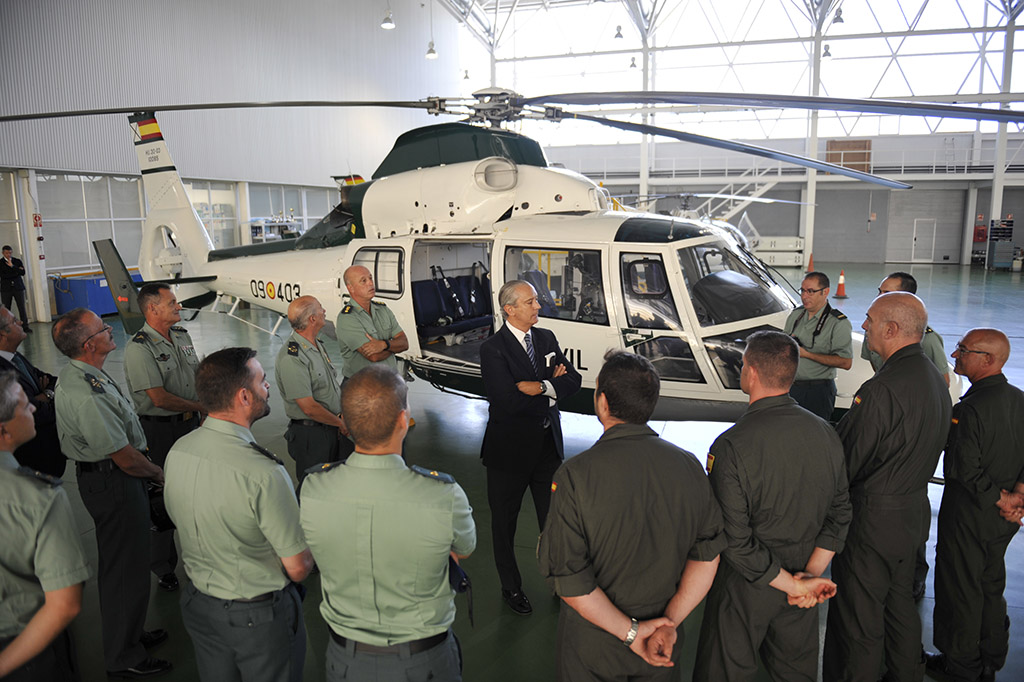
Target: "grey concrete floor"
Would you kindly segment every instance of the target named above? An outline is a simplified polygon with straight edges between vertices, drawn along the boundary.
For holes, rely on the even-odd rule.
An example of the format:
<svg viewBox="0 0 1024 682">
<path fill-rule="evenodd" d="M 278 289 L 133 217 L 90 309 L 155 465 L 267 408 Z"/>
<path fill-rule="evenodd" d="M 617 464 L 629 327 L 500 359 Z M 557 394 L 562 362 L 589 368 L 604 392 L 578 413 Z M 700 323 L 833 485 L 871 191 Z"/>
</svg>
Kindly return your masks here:
<svg viewBox="0 0 1024 682">
<path fill-rule="evenodd" d="M 421 380 L 410 385 L 410 399 L 416 423 L 406 442 L 407 460 L 452 473 L 468 493 L 478 528 L 478 549 L 464 564 L 474 582 L 475 628 L 468 623 L 465 597 L 457 598 L 459 613 L 455 628 L 465 655 L 466 681 L 554 680 L 554 640 L 558 605 L 533 566 L 538 527 L 531 501 L 525 501 L 516 542 L 526 590 L 534 605 L 534 614 L 523 619 L 503 606 L 492 561 L 484 471 L 479 462 L 479 448 L 486 420 L 486 402 L 443 394 Z M 920 294 L 929 308 L 932 327 L 943 335 L 948 352 L 969 327 L 992 326 L 1004 329 L 1015 346 L 1024 338 L 1024 306 L 1020 305 L 1021 273 L 993 272 L 956 266 L 850 265 L 818 263 L 816 267 L 832 276 L 834 294 L 840 268 L 845 268 L 848 299 L 831 303 L 846 312 L 857 330 L 883 276 L 894 270 L 910 270 L 920 282 Z M 274 359 L 287 333 L 275 337 L 220 314 L 202 312 L 195 320 L 186 322 L 201 355 L 233 344 L 255 347 L 269 376 L 273 376 Z M 174 661 L 175 669 L 162 680 L 197 680 L 193 650 L 181 622 L 177 595 L 156 590 L 154 578 L 147 626 L 168 628 L 172 638 L 152 654 Z M 1008 589 L 1006 594 L 1012 622 L 1010 656 L 999 680 L 1024 680 L 1024 546 L 1017 540 L 1007 554 Z M 84 611 L 72 626 L 85 681 L 105 680 L 95 579 L 86 584 Z M 309 592 L 304 606 L 308 635 L 305 680 L 323 680 L 327 631 L 319 612 L 319 579 L 314 575 L 306 581 Z M 710 444 L 729 425 L 715 422 L 658 422 L 651 425 L 664 436 L 704 461 Z M 283 458 L 294 474 L 283 437 L 286 421 L 276 387 L 272 389 L 272 414 L 252 428 L 258 440 Z M 567 456 L 578 454 L 597 440 L 602 430 L 594 417 L 569 414 L 563 416 Z M 48 324 L 37 324 L 22 349 L 36 365 L 54 372 L 66 362 L 51 345 Z M 95 563 L 95 543 L 93 525 L 78 496 L 73 469 L 69 467 L 65 481 L 85 544 Z M 676 679 L 690 680 L 700 613 L 698 609 L 685 624 L 686 643 Z M 929 575 L 928 594 L 919 607 L 924 627 L 923 645 L 931 649 L 932 586 Z M 1005 371 L 1011 382 L 1024 387 L 1024 344 L 1011 358 Z M 942 489 L 934 484 L 929 490 L 934 518 L 928 556 L 934 556 L 935 521 Z M 122 351 L 111 355 L 105 368 L 118 380 L 123 382 Z M 273 325 L 274 316 L 259 310 L 242 313 L 265 326 Z M 127 340 L 116 317 L 106 318 L 115 328 L 115 339 L 122 350 Z M 794 269 L 782 271 L 798 287 L 801 272 Z M 757 679 L 769 679 L 763 670 Z"/>
</svg>

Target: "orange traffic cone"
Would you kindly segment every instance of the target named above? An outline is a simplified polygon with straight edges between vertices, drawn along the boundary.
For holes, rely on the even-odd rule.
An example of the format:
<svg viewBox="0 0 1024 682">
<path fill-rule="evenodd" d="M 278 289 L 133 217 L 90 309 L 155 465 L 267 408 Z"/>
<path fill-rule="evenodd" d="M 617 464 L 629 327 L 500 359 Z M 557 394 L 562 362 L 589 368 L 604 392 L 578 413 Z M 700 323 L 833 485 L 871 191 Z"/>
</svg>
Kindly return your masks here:
<svg viewBox="0 0 1024 682">
<path fill-rule="evenodd" d="M 814 270 L 813 257 L 813 253 L 809 256 L 809 260 L 807 272 L 813 272 Z"/>
<path fill-rule="evenodd" d="M 846 295 L 845 286 L 845 279 L 844 270 L 841 271 L 837 288 L 836 293 L 832 298 L 839 299 L 845 299 L 849 297 Z"/>
</svg>

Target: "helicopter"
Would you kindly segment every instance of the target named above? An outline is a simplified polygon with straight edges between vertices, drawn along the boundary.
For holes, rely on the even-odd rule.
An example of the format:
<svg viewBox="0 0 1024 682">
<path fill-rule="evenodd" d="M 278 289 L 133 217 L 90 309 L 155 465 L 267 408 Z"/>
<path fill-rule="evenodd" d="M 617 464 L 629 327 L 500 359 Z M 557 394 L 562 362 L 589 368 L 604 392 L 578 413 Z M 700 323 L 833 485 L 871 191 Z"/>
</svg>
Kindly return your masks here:
<svg viewBox="0 0 1024 682">
<path fill-rule="evenodd" d="M 606 350 L 621 349 L 648 357 L 661 376 L 661 398 L 652 419 L 734 421 L 746 410 L 747 398 L 739 388 L 745 337 L 761 329 L 780 329 L 796 304 L 764 264 L 728 231 L 706 220 L 615 210 L 608 191 L 577 172 L 549 166 L 538 142 L 498 125 L 527 113 L 553 121 L 570 116 L 636 131 L 740 149 L 898 189 L 909 185 L 820 161 L 653 126 L 562 111 L 555 103 L 594 104 L 632 94 L 639 103 L 705 101 L 708 93 L 622 93 L 524 98 L 508 90 L 486 89 L 468 107 L 469 122 L 435 124 L 403 133 L 368 182 L 343 185 L 338 207 L 298 238 L 216 250 L 186 193 L 156 119 L 155 110 L 255 106 L 330 106 L 325 102 L 204 105 L 0 117 L 6 120 L 100 113 L 128 113 L 149 207 L 138 261 L 144 280 L 173 283 L 179 300 L 232 297 L 284 314 L 290 302 L 301 295 L 315 295 L 333 319 L 348 297 L 341 275 L 351 264 L 367 266 L 374 278 L 377 297 L 387 303 L 409 338 L 410 348 L 401 355 L 413 373 L 444 391 L 483 396 L 479 345 L 503 324 L 496 296 L 502 282 L 517 278 L 531 283 L 537 291 L 542 325 L 557 334 L 566 355 L 583 377 L 583 389 L 561 407 L 592 414 L 594 383 Z M 889 102 L 887 112 L 1024 120 L 1024 114 L 1010 111 Z M 100 252 L 119 311 L 130 315 L 136 289 L 110 243 Z M 848 410 L 855 391 L 872 374 L 867 363 L 858 363 L 837 377 L 837 412 Z M 877 109 L 880 101 L 761 98 L 758 105 Z M 442 99 L 433 98 L 415 103 L 341 103 L 374 106 L 417 106 L 435 114 L 457 111 Z M 854 356 L 859 355 L 861 336 L 854 334 Z M 961 388 L 957 377 L 950 388 L 955 399 Z"/>
</svg>

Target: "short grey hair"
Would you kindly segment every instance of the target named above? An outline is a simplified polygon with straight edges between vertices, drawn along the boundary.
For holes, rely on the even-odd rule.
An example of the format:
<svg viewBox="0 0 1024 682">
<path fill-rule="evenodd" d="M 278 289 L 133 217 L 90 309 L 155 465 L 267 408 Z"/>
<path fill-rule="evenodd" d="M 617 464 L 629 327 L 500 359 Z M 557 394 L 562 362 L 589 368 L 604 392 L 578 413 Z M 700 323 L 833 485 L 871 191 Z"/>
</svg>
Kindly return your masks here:
<svg viewBox="0 0 1024 682">
<path fill-rule="evenodd" d="M 0 371 L 0 422 L 6 422 L 12 419 L 19 402 L 17 393 L 13 388 L 19 386 L 15 370 L 7 370 L 5 371 Z"/>
<path fill-rule="evenodd" d="M 507 319 L 508 316 L 505 310 L 506 305 L 516 306 L 519 300 L 519 296 L 516 289 L 520 286 L 524 285 L 533 289 L 533 285 L 524 280 L 517 279 L 506 282 L 499 291 L 499 305 L 503 319 Z"/>
<path fill-rule="evenodd" d="M 2 316 L 2 311 L 10 312 L 5 306 L 0 305 L 0 333 L 7 333 L 5 332 L 18 322 L 11 312 L 10 321 L 6 323 L 3 314 Z"/>
<path fill-rule="evenodd" d="M 82 323 L 83 318 L 89 314 L 93 314 L 91 310 L 83 307 L 79 307 L 66 313 L 55 322 L 51 332 L 53 341 L 60 352 L 71 359 L 75 359 L 81 356 L 84 344 L 89 335 L 87 330 Z"/>
<path fill-rule="evenodd" d="M 308 326 L 309 318 L 317 312 L 320 305 L 319 301 L 315 297 L 310 297 L 305 301 L 300 301 L 298 306 L 288 315 L 288 320 L 290 324 L 295 331 L 302 331 Z"/>
</svg>

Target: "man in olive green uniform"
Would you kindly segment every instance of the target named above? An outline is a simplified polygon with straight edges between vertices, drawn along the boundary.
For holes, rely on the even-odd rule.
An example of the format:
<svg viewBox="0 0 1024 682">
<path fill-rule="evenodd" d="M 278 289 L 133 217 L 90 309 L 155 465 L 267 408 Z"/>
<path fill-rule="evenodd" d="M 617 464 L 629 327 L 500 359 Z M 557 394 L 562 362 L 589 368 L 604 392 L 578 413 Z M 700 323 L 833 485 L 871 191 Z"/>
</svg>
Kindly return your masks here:
<svg viewBox="0 0 1024 682">
<path fill-rule="evenodd" d="M 298 507 L 290 479 L 280 460 L 256 443 L 250 430 L 252 423 L 269 414 L 269 384 L 252 348 L 229 348 L 211 354 L 200 363 L 196 379 L 197 393 L 208 416 L 203 425 L 175 443 L 167 457 L 166 509 L 178 528 L 183 563 L 188 577 L 181 599 L 183 620 L 193 642 L 200 678 L 205 682 L 302 682 L 306 639 L 299 591 L 292 581 L 305 580 L 313 564 L 299 524 Z"/>
<path fill-rule="evenodd" d="M 1005 665 L 1009 643 L 1007 607 L 1003 594 L 1006 580 L 1005 551 L 1019 528 L 1019 511 L 1024 503 L 1024 392 L 1008 383 L 1002 369 L 1011 352 L 1007 336 L 999 330 L 981 328 L 967 332 L 952 355 L 956 362 L 954 372 L 970 379 L 971 386 L 954 409 L 944 460 L 945 485 L 939 513 L 935 579 L 934 644 L 943 653 L 928 655 L 927 669 L 957 680 L 995 680 L 995 673 Z"/>
<path fill-rule="evenodd" d="M 929 326 L 926 329 L 921 343 L 923 351 L 939 371 L 948 387 L 950 383 L 949 371 L 942 337 Z M 913 592 L 914 599 L 918 602 L 925 597 L 927 575 L 929 568 L 927 560 L 927 533 L 925 540 L 919 547 L 915 560 L 915 570 Z M 892 272 L 878 286 L 878 295 L 901 290 L 915 295 L 918 287 L 916 280 L 911 274 L 904 272 Z M 867 343 L 861 343 L 861 357 L 868 360 L 876 373 L 882 366 L 883 362 L 881 356 L 869 348 Z M 925 499 L 929 516 L 931 512 L 931 503 Z"/>
<path fill-rule="evenodd" d="M 94 521 L 99 559 L 98 581 L 105 659 L 108 674 L 127 677 L 156 675 L 172 669 L 168 661 L 147 657 L 146 648 L 166 639 L 166 631 L 143 631 L 150 592 L 148 566 L 150 515 L 145 481 L 163 482 L 163 470 L 144 455 L 147 440 L 131 402 L 114 380 L 102 369 L 108 355 L 116 349 L 111 327 L 90 311 L 80 307 L 68 312 L 54 323 L 52 333 L 55 346 L 72 361 L 59 372 L 55 398 L 58 432 L 63 453 L 76 462 L 77 479 L 83 503 Z"/>
<path fill-rule="evenodd" d="M 80 610 L 83 584 L 92 574 L 61 480 L 19 465 L 11 452 L 35 436 L 34 409 L 13 371 L 0 372 L 0 525 L 3 529 L 3 540 L 0 545 L 0 610 L 0 677 L 9 682 L 70 682 L 79 678 L 67 627 Z"/>
<path fill-rule="evenodd" d="M 345 425 L 341 418 L 341 392 L 337 373 L 318 335 L 326 323 L 325 312 L 319 301 L 311 296 L 303 296 L 294 300 L 288 307 L 288 316 L 293 332 L 277 355 L 275 367 L 276 380 L 285 406 L 285 413 L 290 421 L 285 435 L 289 454 L 296 462 L 296 475 L 300 488 L 309 468 L 317 464 L 335 462 L 348 456 L 352 450 L 351 442 L 345 437 Z"/>
<path fill-rule="evenodd" d="M 859 388 L 850 410 L 836 428 L 844 447 L 853 515 L 845 548 L 833 560 L 832 575 L 839 593 L 830 601 L 824 651 L 824 680 L 877 682 L 885 666 L 887 680 L 920 680 L 923 673 L 920 618 L 912 595 L 914 557 L 931 517 L 925 504 L 926 488 L 943 447 L 952 407 L 946 384 L 919 345 L 928 321 L 924 305 L 914 294 L 895 292 L 881 295 L 870 306 L 863 326 L 866 343 L 884 358 L 883 368 Z"/>
<path fill-rule="evenodd" d="M 556 643 L 557 679 L 564 682 L 591 680 L 671 680 L 677 678 L 672 668 L 684 647 L 675 645 L 680 624 L 701 601 L 711 586 L 726 541 L 720 509 L 699 463 L 694 456 L 659 438 L 646 424 L 658 402 L 660 380 L 649 360 L 632 353 L 615 352 L 607 354 L 595 388 L 595 411 L 605 431 L 594 447 L 566 461 L 554 475 L 549 513 L 538 546 L 539 571 L 562 601 Z"/>
<path fill-rule="evenodd" d="M 150 459 L 159 466 L 163 466 L 169 449 L 177 439 L 198 427 L 200 420 L 200 407 L 195 389 L 195 374 L 199 359 L 188 331 L 174 324 L 181 321 L 180 307 L 170 286 L 163 283 L 144 284 L 138 295 L 138 304 L 146 319 L 144 326 L 135 334 L 125 350 L 124 365 L 128 387 L 146 437 Z M 180 585 L 174 572 L 178 561 L 172 529 L 162 531 L 154 529 L 151 534 L 150 569 L 158 578 L 158 586 L 165 591 L 176 591 Z"/>
<path fill-rule="evenodd" d="M 476 531 L 470 506 L 462 488 L 448 474 L 406 466 L 399 452 L 408 428 L 407 386 L 393 369 L 378 365 L 363 369 L 347 381 L 342 397 L 346 423 L 355 441 L 355 451 L 344 463 L 326 464 L 307 478 L 301 493 L 301 523 L 320 570 L 324 598 L 320 610 L 330 629 L 327 656 L 327 680 L 381 680 L 430 679 L 440 682 L 461 680 L 461 655 L 451 627 L 456 610 L 448 573 L 449 555 L 461 560 L 475 549 Z"/>
<path fill-rule="evenodd" d="M 398 370 L 398 363 L 395 355 L 409 349 L 409 341 L 393 314 L 383 302 L 371 301 L 376 292 L 372 276 L 367 268 L 360 266 L 351 266 L 344 272 L 344 280 L 351 300 L 344 305 L 336 320 L 336 333 L 343 360 L 343 374 L 346 380 L 363 368 L 376 363 Z"/>
<path fill-rule="evenodd" d="M 783 330 L 795 339 L 800 347 L 800 362 L 790 394 L 801 406 L 824 419 L 830 420 L 835 402 L 837 369 L 849 370 L 852 366 L 852 325 L 842 312 L 831 308 L 828 301 L 830 283 L 827 276 L 820 272 L 809 272 L 801 284 L 800 294 L 803 305 L 795 309 L 787 319 Z"/>
<path fill-rule="evenodd" d="M 753 680 L 757 675 L 759 657 L 774 680 L 817 680 L 819 641 L 817 604 L 835 593 L 835 584 L 820 577 L 836 552 L 843 548 L 851 516 L 842 443 L 829 423 L 799 407 L 788 393 L 799 362 L 799 349 L 791 337 L 776 331 L 761 331 L 747 337 L 740 386 L 750 398 L 750 406 L 736 424 L 713 442 L 708 459 L 709 480 L 722 509 L 729 544 L 707 600 L 697 652 L 694 680 Z"/>
</svg>

